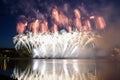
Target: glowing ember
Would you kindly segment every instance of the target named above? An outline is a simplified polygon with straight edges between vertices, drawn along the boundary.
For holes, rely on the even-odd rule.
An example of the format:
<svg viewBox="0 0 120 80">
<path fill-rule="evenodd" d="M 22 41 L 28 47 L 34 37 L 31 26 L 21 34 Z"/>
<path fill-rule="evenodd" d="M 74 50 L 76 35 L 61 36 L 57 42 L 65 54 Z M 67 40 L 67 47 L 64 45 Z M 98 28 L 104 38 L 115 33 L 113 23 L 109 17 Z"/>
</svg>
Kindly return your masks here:
<svg viewBox="0 0 120 80">
<path fill-rule="evenodd" d="M 106 25 L 104 18 L 100 16 L 99 15 L 96 19 L 96 24 L 97 22 L 96 27 L 98 29 L 104 29 Z"/>
<path fill-rule="evenodd" d="M 25 30 L 27 25 L 27 21 L 22 19 L 26 18 L 25 17 L 25 16 L 21 16 L 21 20 L 22 18 L 21 22 L 18 21 L 16 28 L 16 29 L 18 33 L 19 34 L 23 34 Z"/>
</svg>

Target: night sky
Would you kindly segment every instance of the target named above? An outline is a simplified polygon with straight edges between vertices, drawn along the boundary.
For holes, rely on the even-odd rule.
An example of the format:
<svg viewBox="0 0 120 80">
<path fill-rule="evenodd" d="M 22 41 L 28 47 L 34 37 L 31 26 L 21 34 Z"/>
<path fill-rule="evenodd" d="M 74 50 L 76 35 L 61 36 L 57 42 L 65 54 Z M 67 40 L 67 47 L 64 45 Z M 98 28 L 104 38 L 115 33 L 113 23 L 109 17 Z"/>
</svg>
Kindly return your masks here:
<svg viewBox="0 0 120 80">
<path fill-rule="evenodd" d="M 114 23 L 119 23 L 120 21 L 120 0 L 0 0 L 0 48 L 14 48 L 13 39 L 14 36 L 17 35 L 16 30 L 16 20 L 19 15 L 23 15 L 23 14 L 27 15 L 30 11 L 30 9 L 34 8 L 35 9 L 39 9 L 39 11 L 45 13 L 46 8 L 45 6 L 49 7 L 49 5 L 53 3 L 54 4 L 58 5 L 58 6 L 63 4 L 64 3 L 68 3 L 72 6 L 74 6 L 79 3 L 83 3 L 86 7 L 87 10 L 90 11 L 88 10 L 98 11 L 100 13 L 106 18 L 108 25 L 111 25 L 112 23 L 116 24 Z M 110 22 L 111 24 L 109 24 Z M 111 17 L 112 16 L 114 17 Z"/>
</svg>

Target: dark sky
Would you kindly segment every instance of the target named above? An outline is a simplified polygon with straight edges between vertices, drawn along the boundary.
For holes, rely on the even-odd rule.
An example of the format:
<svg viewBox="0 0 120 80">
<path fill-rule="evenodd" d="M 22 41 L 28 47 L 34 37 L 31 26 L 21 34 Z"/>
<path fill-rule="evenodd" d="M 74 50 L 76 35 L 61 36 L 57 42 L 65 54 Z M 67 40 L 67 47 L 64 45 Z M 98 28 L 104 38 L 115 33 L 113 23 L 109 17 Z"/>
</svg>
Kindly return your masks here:
<svg viewBox="0 0 120 80">
<path fill-rule="evenodd" d="M 40 9 L 38 10 L 44 13 L 46 9 L 46 5 L 48 7 L 53 4 L 56 5 L 62 5 L 64 3 L 68 3 L 72 6 L 74 6 L 79 3 L 84 3 L 87 9 L 90 10 L 103 11 L 104 16 L 108 19 L 105 20 L 116 22 L 120 16 L 119 14 L 120 6 L 120 1 L 118 0 L 0 0 L 0 48 L 12 48 L 10 47 L 14 48 L 13 39 L 14 36 L 17 35 L 16 32 L 16 20 L 17 16 L 22 15 L 20 14 L 25 14 L 25 15 L 29 13 L 31 11 L 29 10 L 33 8 L 36 9 Z M 112 15 L 115 17 L 108 17 L 111 16 Z M 105 16 L 108 15 L 109 15 L 109 16 Z"/>
</svg>

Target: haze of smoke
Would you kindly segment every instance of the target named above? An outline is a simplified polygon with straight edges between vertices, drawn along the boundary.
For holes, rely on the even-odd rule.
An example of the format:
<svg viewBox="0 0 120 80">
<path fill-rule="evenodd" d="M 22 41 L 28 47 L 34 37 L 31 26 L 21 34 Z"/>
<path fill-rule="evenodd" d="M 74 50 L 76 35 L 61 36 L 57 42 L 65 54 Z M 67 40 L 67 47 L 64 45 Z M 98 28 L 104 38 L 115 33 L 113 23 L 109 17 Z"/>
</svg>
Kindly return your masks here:
<svg viewBox="0 0 120 80">
<path fill-rule="evenodd" d="M 119 47 L 120 47 L 120 34 L 119 36 L 120 32 L 120 15 L 118 14 L 119 12 L 118 8 L 116 8 L 118 7 L 112 4 L 107 4 L 109 5 L 106 5 L 101 8 L 101 12 L 98 13 L 101 13 L 102 16 L 104 16 L 107 26 L 104 32 L 102 34 L 101 32 L 102 38 L 99 38 L 95 40 L 95 42 L 97 46 L 97 47 L 99 50 L 96 55 L 99 56 L 108 55 L 108 56 L 112 54 L 111 51 L 114 49 L 112 48 Z"/>
</svg>

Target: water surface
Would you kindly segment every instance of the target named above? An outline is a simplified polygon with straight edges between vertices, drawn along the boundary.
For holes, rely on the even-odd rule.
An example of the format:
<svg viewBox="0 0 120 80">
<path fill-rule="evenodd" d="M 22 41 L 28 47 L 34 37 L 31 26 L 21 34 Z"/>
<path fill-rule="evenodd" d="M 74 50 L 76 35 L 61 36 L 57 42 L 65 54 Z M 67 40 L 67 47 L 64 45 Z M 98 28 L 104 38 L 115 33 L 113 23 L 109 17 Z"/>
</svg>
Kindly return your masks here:
<svg viewBox="0 0 120 80">
<path fill-rule="evenodd" d="M 0 80 L 3 79 L 9 79 L 26 80 L 39 80 L 37 79 L 44 80 L 120 80 L 120 65 L 119 61 L 113 61 L 102 59 L 96 59 L 98 60 L 92 59 L 5 59 L 0 61 Z"/>
</svg>

